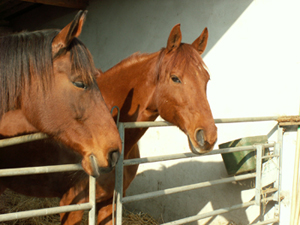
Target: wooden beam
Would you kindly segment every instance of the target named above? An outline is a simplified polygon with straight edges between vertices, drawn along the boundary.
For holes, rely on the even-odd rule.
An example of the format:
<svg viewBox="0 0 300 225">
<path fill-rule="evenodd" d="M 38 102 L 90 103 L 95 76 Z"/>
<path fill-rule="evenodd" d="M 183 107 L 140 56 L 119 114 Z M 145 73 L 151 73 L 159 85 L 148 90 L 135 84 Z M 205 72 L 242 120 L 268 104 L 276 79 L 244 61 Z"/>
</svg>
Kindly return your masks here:
<svg viewBox="0 0 300 225">
<path fill-rule="evenodd" d="M 50 5 L 64 7 L 78 9 L 85 9 L 88 5 L 88 0 L 22 0 L 22 1 L 34 3 L 38 3 L 48 5 Z"/>
<path fill-rule="evenodd" d="M 14 17 L 22 12 L 23 12 L 27 10 L 31 7 L 35 5 L 31 3 L 19 2 L 21 1 L 15 2 L 17 1 L 11 1 L 17 3 L 15 4 L 11 4 L 6 7 L 1 8 L 4 10 L 3 13 L 0 9 L 0 19 L 10 19 L 10 17 Z"/>
</svg>

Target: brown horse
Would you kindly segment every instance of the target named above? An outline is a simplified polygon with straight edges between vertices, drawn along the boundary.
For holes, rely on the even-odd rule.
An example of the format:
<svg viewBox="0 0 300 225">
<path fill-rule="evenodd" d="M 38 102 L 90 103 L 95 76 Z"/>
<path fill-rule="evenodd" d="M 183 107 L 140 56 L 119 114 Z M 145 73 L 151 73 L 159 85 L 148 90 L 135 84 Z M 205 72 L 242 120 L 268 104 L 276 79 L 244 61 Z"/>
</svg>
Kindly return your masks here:
<svg viewBox="0 0 300 225">
<path fill-rule="evenodd" d="M 8 137 L 40 131 L 45 133 L 82 155 L 82 166 L 89 175 L 98 176 L 100 169 L 114 166 L 118 157 L 121 143 L 116 126 L 104 102 L 96 82 L 96 77 L 100 74 L 94 65 L 90 52 L 77 37 L 80 35 L 87 12 L 80 11 L 75 17 L 73 21 L 60 31 L 56 30 L 47 30 L 31 32 L 26 32 L 0 37 L 0 53 L 0 134 L 4 137 Z"/>
<path fill-rule="evenodd" d="M 181 43 L 181 36 L 180 25 L 176 25 L 172 30 L 167 43 L 167 47 L 155 53 L 149 54 L 134 54 L 98 77 L 97 81 L 106 103 L 109 109 L 116 105 L 120 108 L 120 122 L 139 121 L 153 121 L 159 115 L 166 120 L 178 126 L 183 132 L 187 134 L 191 150 L 196 153 L 204 153 L 212 150 L 217 138 L 217 131 L 206 95 L 206 88 L 209 78 L 209 74 L 201 56 L 206 47 L 208 36 L 207 29 L 194 41 L 192 45 Z M 88 176 L 80 171 L 78 172 L 61 173 L 30 176 L 9 177 L 0 179 L 0 186 L 7 187 L 24 194 L 36 196 L 61 197 L 60 205 L 66 205 L 84 202 L 88 199 Z M 48 140 L 43 140 L 7 148 L 5 151 L 0 151 L 0 158 L 5 157 L 5 162 L 0 164 L 2 168 L 53 164 L 76 163 L 81 158 L 58 143 Z M 98 216 L 98 224 L 112 224 L 112 201 L 115 179 L 114 171 L 103 173 L 97 180 L 97 189 L 96 193 Z M 137 142 L 147 129 L 131 129 L 126 131 L 125 138 L 125 159 L 140 157 Z M 81 211 L 61 214 L 62 224 L 80 224 L 83 212 Z M 136 175 L 138 166 L 124 167 L 124 192 Z M 21 155 L 19 162 L 14 159 L 13 154 Z M 26 156 L 20 149 L 26 148 Z M 38 148 L 43 148 L 42 155 Z"/>
</svg>

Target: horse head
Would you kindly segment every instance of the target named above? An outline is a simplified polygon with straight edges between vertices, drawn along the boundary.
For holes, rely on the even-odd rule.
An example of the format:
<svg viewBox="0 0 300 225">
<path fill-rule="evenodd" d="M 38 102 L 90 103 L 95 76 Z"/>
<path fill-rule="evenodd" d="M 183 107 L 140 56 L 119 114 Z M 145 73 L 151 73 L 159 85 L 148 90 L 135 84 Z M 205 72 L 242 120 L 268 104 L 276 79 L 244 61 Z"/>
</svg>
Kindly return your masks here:
<svg viewBox="0 0 300 225">
<path fill-rule="evenodd" d="M 29 122 L 40 131 L 44 132 L 65 144 L 83 157 L 82 166 L 87 173 L 94 176 L 98 176 L 101 170 L 107 171 L 115 166 L 118 159 L 121 148 L 121 142 L 117 128 L 106 106 L 96 82 L 96 77 L 100 74 L 95 67 L 91 54 L 81 41 L 76 38 L 80 35 L 85 18 L 86 12 L 81 11 L 76 15 L 75 19 L 55 35 L 51 44 L 52 72 L 47 85 L 41 86 L 39 79 L 31 79 L 30 84 L 24 89 L 22 97 L 22 105 L 21 109 Z"/>
<path fill-rule="evenodd" d="M 207 28 L 205 28 L 200 36 L 191 44 L 181 43 L 182 37 L 179 24 L 172 29 L 167 42 L 167 47 L 161 51 L 160 60 L 157 73 L 158 73 L 156 92 L 154 97 L 157 110 L 161 117 L 179 127 L 188 137 L 190 147 L 191 151 L 197 154 L 204 153 L 212 150 L 217 138 L 217 130 L 207 98 L 206 89 L 210 76 L 207 68 L 201 56 L 205 49 L 207 44 L 208 34 Z"/>
</svg>

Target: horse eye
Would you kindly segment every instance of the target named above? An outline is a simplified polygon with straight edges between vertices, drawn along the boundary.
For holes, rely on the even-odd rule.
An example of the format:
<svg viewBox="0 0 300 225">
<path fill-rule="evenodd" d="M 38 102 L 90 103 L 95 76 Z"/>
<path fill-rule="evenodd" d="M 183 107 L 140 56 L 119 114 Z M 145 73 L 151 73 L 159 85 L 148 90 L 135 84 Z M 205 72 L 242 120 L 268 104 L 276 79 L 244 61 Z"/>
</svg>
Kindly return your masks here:
<svg viewBox="0 0 300 225">
<path fill-rule="evenodd" d="M 172 75 L 171 78 L 173 82 L 177 83 L 181 83 L 180 79 L 176 76 L 174 75 Z"/>
<path fill-rule="evenodd" d="M 86 89 L 87 87 L 87 85 L 82 82 L 78 81 L 77 82 L 73 82 L 73 85 L 79 88 Z"/>
</svg>

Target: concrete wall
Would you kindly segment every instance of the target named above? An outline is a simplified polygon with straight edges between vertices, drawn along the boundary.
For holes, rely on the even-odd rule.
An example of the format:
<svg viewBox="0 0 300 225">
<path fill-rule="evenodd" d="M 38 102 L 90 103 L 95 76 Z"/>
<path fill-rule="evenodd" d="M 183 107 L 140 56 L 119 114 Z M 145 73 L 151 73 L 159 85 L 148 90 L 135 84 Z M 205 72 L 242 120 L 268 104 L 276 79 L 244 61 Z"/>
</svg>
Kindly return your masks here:
<svg viewBox="0 0 300 225">
<path fill-rule="evenodd" d="M 210 69 L 211 79 L 208 85 L 208 98 L 215 118 L 285 115 L 295 115 L 299 113 L 300 47 L 299 15 L 300 4 L 299 0 L 200 0 L 189 0 L 141 1 L 127 0 L 103 1 L 90 0 L 89 11 L 81 39 L 92 52 L 96 66 L 106 70 L 124 58 L 137 51 L 146 52 L 154 52 L 165 46 L 170 31 L 175 24 L 181 23 L 183 42 L 190 43 L 199 36 L 204 27 L 208 27 L 210 36 L 207 50 L 204 55 L 204 60 Z M 148 212 L 156 218 L 166 222 L 172 220 L 251 200 L 254 194 L 247 190 L 253 183 L 251 181 L 226 184 L 185 193 L 129 204 L 127 209 Z M 228 177 L 220 155 L 196 160 L 173 161 L 168 163 L 159 163 L 140 166 L 139 173 L 127 192 L 128 195 L 221 178 Z M 189 151 L 186 136 L 176 128 L 151 128 L 139 143 L 142 157 Z M 283 189 L 288 196 L 282 207 L 281 224 L 289 224 L 289 201 L 291 189 L 295 143 L 295 132 L 290 132 L 285 135 L 285 143 L 283 153 Z M 218 144 L 241 137 L 267 134 L 275 124 L 270 122 L 264 123 L 218 125 Z M 27 15 L 14 23 L 20 28 L 35 29 L 55 27 L 61 28 L 71 20 L 75 14 L 73 10 L 59 12 L 55 15 L 48 15 L 40 10 L 40 19 L 36 19 L 37 14 Z M 259 213 L 256 206 L 190 224 L 219 224 L 228 221 L 233 221 L 238 224 L 247 224 L 259 220 Z"/>
</svg>

